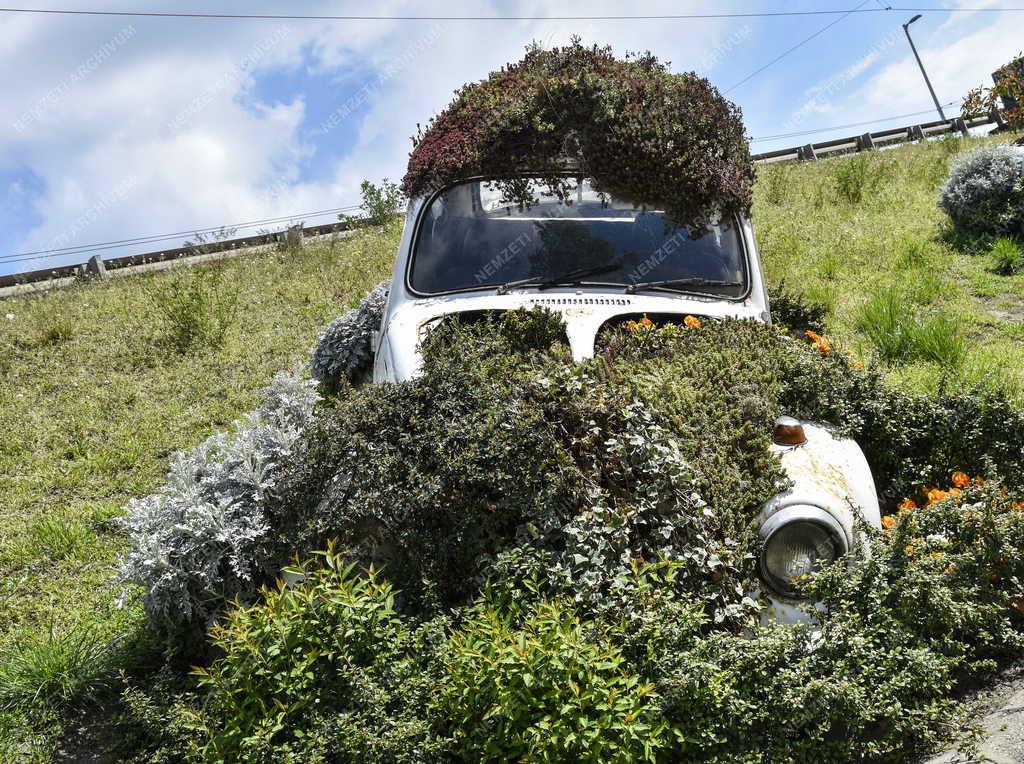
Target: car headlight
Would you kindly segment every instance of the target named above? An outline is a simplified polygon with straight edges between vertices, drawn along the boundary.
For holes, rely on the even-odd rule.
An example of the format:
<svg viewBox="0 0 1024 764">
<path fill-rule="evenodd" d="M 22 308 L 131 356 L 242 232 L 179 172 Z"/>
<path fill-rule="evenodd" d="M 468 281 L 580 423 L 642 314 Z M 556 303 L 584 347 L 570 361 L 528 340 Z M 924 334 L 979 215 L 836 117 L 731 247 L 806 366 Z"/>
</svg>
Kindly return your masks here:
<svg viewBox="0 0 1024 764">
<path fill-rule="evenodd" d="M 823 563 L 832 562 L 847 553 L 848 547 L 845 533 L 837 520 L 828 512 L 818 507 L 807 505 L 797 505 L 781 509 L 766 520 L 760 530 L 761 543 L 760 566 L 762 578 L 777 593 L 790 598 L 800 598 L 795 584 L 803 577 L 818 570 Z"/>
</svg>

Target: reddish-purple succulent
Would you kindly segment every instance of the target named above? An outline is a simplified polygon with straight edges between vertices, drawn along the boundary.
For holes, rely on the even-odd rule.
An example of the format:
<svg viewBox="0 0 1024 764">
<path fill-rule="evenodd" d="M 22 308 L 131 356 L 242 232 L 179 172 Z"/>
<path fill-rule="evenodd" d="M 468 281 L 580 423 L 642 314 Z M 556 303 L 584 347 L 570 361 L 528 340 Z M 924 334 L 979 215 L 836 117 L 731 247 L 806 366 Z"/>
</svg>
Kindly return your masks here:
<svg viewBox="0 0 1024 764">
<path fill-rule="evenodd" d="M 559 174 L 569 167 L 591 178 L 597 188 L 640 205 L 662 208 L 677 223 L 700 226 L 714 208 L 726 214 L 749 212 L 754 172 L 739 108 L 724 98 L 707 80 L 692 73 L 674 74 L 651 54 L 616 58 L 608 47 L 584 47 L 576 40 L 569 46 L 548 50 L 531 47 L 520 61 L 491 74 L 486 80 L 464 86 L 450 105 L 416 139 L 402 187 L 410 196 L 421 195 L 453 181 L 474 176 L 501 177 L 524 173 L 545 178 L 550 191 L 560 192 Z M 529 203 L 529 188 L 518 201 Z"/>
</svg>

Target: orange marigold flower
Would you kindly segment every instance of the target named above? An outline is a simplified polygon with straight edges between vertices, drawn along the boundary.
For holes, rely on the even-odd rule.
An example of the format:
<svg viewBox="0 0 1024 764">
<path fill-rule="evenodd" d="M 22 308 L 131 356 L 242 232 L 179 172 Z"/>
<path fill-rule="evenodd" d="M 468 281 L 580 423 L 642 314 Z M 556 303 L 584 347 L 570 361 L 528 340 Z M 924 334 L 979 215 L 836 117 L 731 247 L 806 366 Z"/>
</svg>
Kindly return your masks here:
<svg viewBox="0 0 1024 764">
<path fill-rule="evenodd" d="M 812 342 L 816 344 L 822 340 L 822 336 L 813 331 L 807 329 L 806 335 Z"/>
<path fill-rule="evenodd" d="M 895 518 L 890 515 L 886 515 L 881 518 L 881 522 L 882 526 L 886 529 L 890 529 L 894 527 L 895 523 Z"/>
<path fill-rule="evenodd" d="M 934 488 L 927 491 L 927 506 L 949 498 L 951 494 L 949 492 L 936 488 Z"/>
<path fill-rule="evenodd" d="M 912 498 L 907 497 L 897 506 L 898 510 L 903 511 L 910 511 L 918 508 L 917 504 Z"/>
<path fill-rule="evenodd" d="M 1012 509 L 1020 511 L 1024 509 L 1024 502 L 1019 501 L 1012 502 Z"/>
<path fill-rule="evenodd" d="M 653 327 L 653 323 L 648 317 L 645 312 L 640 322 L 640 326 L 645 329 L 649 329 Z"/>
<path fill-rule="evenodd" d="M 854 369 L 859 370 L 864 370 L 864 366 L 862 362 L 858 361 L 854 361 L 852 365 Z"/>
<path fill-rule="evenodd" d="M 915 552 L 915 548 L 913 544 L 908 544 L 905 548 L 905 552 L 908 556 L 912 556 Z"/>
<path fill-rule="evenodd" d="M 687 315 L 684 319 L 684 324 L 687 328 L 692 329 L 697 329 L 701 327 L 702 323 L 697 317 L 691 315 Z"/>
<path fill-rule="evenodd" d="M 966 488 L 970 483 L 970 478 L 965 472 L 959 471 L 952 472 L 952 481 L 955 486 L 959 488 Z"/>
<path fill-rule="evenodd" d="M 985 479 L 981 476 L 975 476 L 972 481 L 975 486 L 981 487 L 985 485 Z"/>
<path fill-rule="evenodd" d="M 956 564 L 950 564 L 945 568 L 943 572 L 947 575 L 951 575 L 956 572 Z"/>
</svg>

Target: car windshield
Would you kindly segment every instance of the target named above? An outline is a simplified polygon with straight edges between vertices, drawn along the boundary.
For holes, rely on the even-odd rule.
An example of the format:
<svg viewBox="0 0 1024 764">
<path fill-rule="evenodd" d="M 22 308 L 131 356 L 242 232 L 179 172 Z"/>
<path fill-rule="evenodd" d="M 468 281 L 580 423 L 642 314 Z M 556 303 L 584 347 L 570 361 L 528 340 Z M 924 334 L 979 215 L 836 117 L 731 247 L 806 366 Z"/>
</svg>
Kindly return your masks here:
<svg viewBox="0 0 1024 764">
<path fill-rule="evenodd" d="M 516 179 L 519 194 L 526 186 L 533 201 L 526 205 L 507 202 L 510 181 L 471 181 L 451 186 L 433 198 L 420 217 L 409 274 L 410 287 L 418 294 L 435 294 L 483 288 L 511 289 L 595 284 L 631 290 L 660 289 L 702 293 L 737 299 L 746 293 L 747 270 L 744 252 L 734 221 L 722 221 L 695 237 L 689 228 L 670 225 L 661 211 L 635 208 L 632 203 L 593 190 L 588 182 L 566 178 L 562 199 L 549 191 L 546 182 Z"/>
</svg>

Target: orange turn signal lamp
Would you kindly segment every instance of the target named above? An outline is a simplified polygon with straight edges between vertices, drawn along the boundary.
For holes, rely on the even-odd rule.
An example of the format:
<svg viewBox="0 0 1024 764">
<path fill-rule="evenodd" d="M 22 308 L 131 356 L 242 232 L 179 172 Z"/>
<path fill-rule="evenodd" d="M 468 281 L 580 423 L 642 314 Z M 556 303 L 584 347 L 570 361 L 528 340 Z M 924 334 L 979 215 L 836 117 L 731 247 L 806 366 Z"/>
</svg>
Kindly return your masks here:
<svg viewBox="0 0 1024 764">
<path fill-rule="evenodd" d="M 803 426 L 797 419 L 787 416 L 781 416 L 776 420 L 773 430 L 773 440 L 775 444 L 782 446 L 798 446 L 806 443 L 806 435 Z"/>
</svg>

